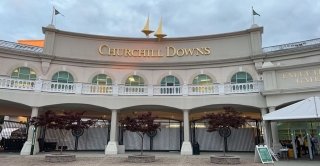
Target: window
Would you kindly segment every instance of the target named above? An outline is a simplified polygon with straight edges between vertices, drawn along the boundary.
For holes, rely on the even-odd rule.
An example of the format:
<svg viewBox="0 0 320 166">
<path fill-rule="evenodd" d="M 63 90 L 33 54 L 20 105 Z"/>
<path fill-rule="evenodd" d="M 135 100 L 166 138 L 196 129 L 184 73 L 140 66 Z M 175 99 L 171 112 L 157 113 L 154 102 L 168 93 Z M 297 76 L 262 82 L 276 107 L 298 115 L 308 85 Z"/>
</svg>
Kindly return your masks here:
<svg viewBox="0 0 320 166">
<path fill-rule="evenodd" d="M 12 72 L 11 77 L 12 78 L 20 79 L 29 80 L 36 80 L 36 75 L 35 71 L 27 67 L 20 67 L 16 69 Z"/>
<path fill-rule="evenodd" d="M 161 86 L 167 86 L 162 88 L 161 89 L 160 93 L 163 94 L 180 94 L 181 90 L 181 88 L 179 87 L 170 87 L 173 86 L 180 86 L 180 83 L 178 79 L 174 76 L 168 76 L 164 77 L 161 81 Z"/>
<path fill-rule="evenodd" d="M 212 79 L 207 75 L 205 74 L 201 74 L 197 76 L 196 76 L 193 81 L 192 84 L 195 85 L 208 85 L 213 83 Z"/>
<path fill-rule="evenodd" d="M 240 83 L 246 83 L 253 82 L 252 76 L 246 72 L 239 72 L 235 74 L 234 74 L 231 79 L 231 83 L 233 84 Z"/>
<path fill-rule="evenodd" d="M 128 77 L 125 83 L 125 86 L 144 86 L 144 82 L 143 78 L 137 75 L 132 75 Z"/>
<path fill-rule="evenodd" d="M 112 81 L 110 77 L 104 74 L 99 74 L 95 76 L 92 81 L 92 84 L 99 85 L 112 85 Z"/>
<path fill-rule="evenodd" d="M 56 73 L 55 73 L 52 78 L 53 83 L 54 82 L 63 83 L 73 83 L 74 81 L 73 76 L 68 72 L 64 71 L 60 71 Z"/>
<path fill-rule="evenodd" d="M 161 86 L 180 86 L 180 83 L 178 79 L 174 76 L 168 76 L 164 77 L 161 81 Z"/>
</svg>

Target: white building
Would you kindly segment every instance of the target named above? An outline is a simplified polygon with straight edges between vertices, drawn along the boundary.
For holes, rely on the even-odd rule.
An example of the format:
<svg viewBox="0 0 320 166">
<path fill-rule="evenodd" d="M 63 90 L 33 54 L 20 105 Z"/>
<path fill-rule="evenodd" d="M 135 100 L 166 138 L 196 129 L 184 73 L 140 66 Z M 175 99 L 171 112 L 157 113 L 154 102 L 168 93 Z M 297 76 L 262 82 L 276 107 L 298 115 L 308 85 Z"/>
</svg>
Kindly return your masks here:
<svg viewBox="0 0 320 166">
<path fill-rule="evenodd" d="M 267 127 L 263 132 L 267 143 L 275 149 L 280 148 L 279 139 L 287 139 L 290 124 L 278 131 L 276 122 L 268 123 L 261 123 L 261 115 L 306 98 L 320 95 L 319 83 L 320 79 L 320 39 L 306 41 L 262 48 L 262 36 L 263 28 L 255 26 L 243 31 L 203 36 L 175 38 L 165 38 L 160 41 L 154 38 L 135 38 L 115 37 L 76 33 L 59 30 L 51 25 L 42 29 L 45 36 L 45 44 L 44 48 L 19 44 L 0 40 L 0 115 L 33 117 L 48 110 L 59 111 L 86 111 L 85 116 L 107 120 L 106 125 L 110 128 L 103 127 L 91 129 L 81 138 L 78 149 L 95 150 L 105 150 L 105 154 L 117 154 L 119 149 L 118 143 L 123 144 L 126 150 L 134 150 L 139 148 L 139 142 L 134 134 L 117 129 L 118 119 L 142 111 L 149 111 L 158 116 L 162 130 L 154 138 L 151 147 L 149 141 L 144 141 L 146 150 L 178 150 L 184 155 L 192 154 L 191 142 L 199 142 L 201 150 L 213 151 L 222 149 L 222 139 L 216 134 L 206 132 L 204 123 L 198 120 L 207 113 L 221 111 L 224 106 L 231 106 L 253 120 L 245 127 L 234 131 L 228 141 L 228 149 L 232 151 L 253 151 L 255 143 L 260 140 L 259 132 L 263 125 Z M 30 154 L 32 132 L 30 132 L 21 154 Z M 315 132 L 320 123 L 313 122 L 313 128 L 296 127 L 296 132 Z M 47 141 L 55 141 L 57 135 L 52 131 L 47 131 L 46 136 Z M 72 150 L 74 143 L 73 136 L 65 142 Z M 309 127 L 309 122 L 304 124 Z"/>
</svg>

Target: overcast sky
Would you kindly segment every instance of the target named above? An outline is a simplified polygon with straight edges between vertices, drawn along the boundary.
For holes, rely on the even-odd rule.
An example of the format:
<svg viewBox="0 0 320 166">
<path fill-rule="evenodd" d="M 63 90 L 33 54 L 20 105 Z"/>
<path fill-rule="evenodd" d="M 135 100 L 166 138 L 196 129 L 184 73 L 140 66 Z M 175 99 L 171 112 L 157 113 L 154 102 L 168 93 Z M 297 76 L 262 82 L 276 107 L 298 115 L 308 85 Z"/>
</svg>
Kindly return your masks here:
<svg viewBox="0 0 320 166">
<path fill-rule="evenodd" d="M 55 25 L 57 29 L 68 31 L 112 36 L 133 37 L 143 37 L 145 36 L 140 32 L 144 25 L 149 12 L 150 15 L 150 27 L 154 30 L 157 28 L 160 18 L 163 17 L 163 30 L 169 37 L 196 36 L 223 33 L 244 30 L 250 28 L 252 23 L 252 16 L 251 5 L 260 16 L 255 17 L 256 24 L 264 27 L 263 40 L 263 46 L 267 46 L 312 39 L 316 38 L 320 38 L 320 0 L 0 0 L 0 40 L 15 41 L 19 39 L 44 39 L 41 27 L 46 26 L 51 22 L 52 8 L 53 4 L 62 15 L 56 15 Z"/>
</svg>

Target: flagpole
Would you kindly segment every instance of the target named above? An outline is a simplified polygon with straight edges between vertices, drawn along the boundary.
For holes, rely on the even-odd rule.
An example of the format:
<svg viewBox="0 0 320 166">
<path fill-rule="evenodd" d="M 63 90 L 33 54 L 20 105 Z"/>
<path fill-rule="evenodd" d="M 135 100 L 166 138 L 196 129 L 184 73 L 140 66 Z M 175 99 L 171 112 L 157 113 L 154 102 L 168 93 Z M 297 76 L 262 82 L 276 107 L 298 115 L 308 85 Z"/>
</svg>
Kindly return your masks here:
<svg viewBox="0 0 320 166">
<path fill-rule="evenodd" d="M 53 25 L 54 12 L 54 7 L 53 5 L 52 17 L 51 21 L 51 25 Z"/>
<path fill-rule="evenodd" d="M 251 10 L 252 16 L 252 25 L 253 25 L 255 21 L 254 20 L 253 7 L 252 5 L 252 12 Z"/>
</svg>

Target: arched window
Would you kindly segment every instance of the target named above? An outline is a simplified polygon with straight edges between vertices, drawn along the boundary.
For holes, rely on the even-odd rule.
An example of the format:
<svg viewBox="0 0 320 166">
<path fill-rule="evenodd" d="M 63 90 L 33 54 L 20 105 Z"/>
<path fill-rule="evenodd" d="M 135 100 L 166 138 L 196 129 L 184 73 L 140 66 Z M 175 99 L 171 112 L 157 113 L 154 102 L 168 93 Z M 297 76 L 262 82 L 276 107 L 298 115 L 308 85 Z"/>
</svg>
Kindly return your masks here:
<svg viewBox="0 0 320 166">
<path fill-rule="evenodd" d="M 74 82 L 74 78 L 73 77 L 69 72 L 64 71 L 60 71 L 56 73 L 55 73 L 52 78 L 53 83 L 54 82 L 63 83 L 72 83 Z"/>
<path fill-rule="evenodd" d="M 235 74 L 234 74 L 231 79 L 231 83 L 233 84 L 242 83 L 246 83 L 253 82 L 253 80 L 250 74 L 246 72 L 239 72 Z"/>
<path fill-rule="evenodd" d="M 195 85 L 208 85 L 213 83 L 213 82 L 210 76 L 209 76 L 205 74 L 199 74 L 201 75 L 197 75 L 193 80 L 192 84 Z"/>
<path fill-rule="evenodd" d="M 125 83 L 125 86 L 144 86 L 144 79 L 141 77 L 137 75 L 132 75 L 128 77 Z"/>
<path fill-rule="evenodd" d="M 178 79 L 174 76 L 168 76 L 164 77 L 161 81 L 161 86 L 180 86 L 180 83 Z"/>
<path fill-rule="evenodd" d="M 99 74 L 95 76 L 92 81 L 92 84 L 99 85 L 112 85 L 112 81 L 111 78 L 107 75 L 103 74 Z"/>
<path fill-rule="evenodd" d="M 36 80 L 36 75 L 35 71 L 27 67 L 20 67 L 16 69 L 12 72 L 11 77 L 12 78 L 20 79 L 29 80 Z"/>
</svg>

